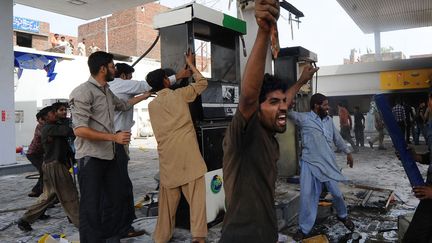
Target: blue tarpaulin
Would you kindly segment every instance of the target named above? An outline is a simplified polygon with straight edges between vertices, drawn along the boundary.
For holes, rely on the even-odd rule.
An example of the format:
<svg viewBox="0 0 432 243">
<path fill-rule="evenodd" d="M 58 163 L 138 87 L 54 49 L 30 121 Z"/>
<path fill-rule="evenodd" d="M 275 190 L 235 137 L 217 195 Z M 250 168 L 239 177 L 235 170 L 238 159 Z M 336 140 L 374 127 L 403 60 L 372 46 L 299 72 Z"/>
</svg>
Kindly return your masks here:
<svg viewBox="0 0 432 243">
<path fill-rule="evenodd" d="M 408 152 L 408 147 L 405 141 L 404 135 L 401 131 L 392 112 L 392 110 L 387 100 L 388 96 L 385 94 L 379 94 L 374 97 L 377 107 L 381 113 L 382 117 L 392 141 L 395 148 L 399 153 L 402 164 L 405 171 L 412 186 L 422 186 L 425 184 L 421 174 L 416 164 L 416 162 L 409 151 Z"/>
<path fill-rule="evenodd" d="M 18 74 L 19 79 L 24 69 L 31 69 L 35 70 L 38 69 L 42 69 L 47 72 L 48 82 L 50 82 L 54 80 L 57 74 L 54 71 L 57 60 L 58 57 L 54 56 L 37 54 L 17 51 L 14 51 L 14 66 L 19 69 Z"/>
</svg>

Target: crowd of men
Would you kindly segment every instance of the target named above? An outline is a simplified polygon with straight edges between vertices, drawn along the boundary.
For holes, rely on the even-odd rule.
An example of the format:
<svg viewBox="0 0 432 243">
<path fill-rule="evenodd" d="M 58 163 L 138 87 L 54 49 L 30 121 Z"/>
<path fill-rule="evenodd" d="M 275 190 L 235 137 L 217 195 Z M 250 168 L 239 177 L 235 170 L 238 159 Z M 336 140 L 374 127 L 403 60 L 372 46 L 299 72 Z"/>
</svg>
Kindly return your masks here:
<svg viewBox="0 0 432 243">
<path fill-rule="evenodd" d="M 55 33 L 50 39 L 51 48 L 52 51 L 64 53 L 69 55 L 73 55 L 76 54 L 80 56 L 87 56 L 87 53 L 93 53 L 100 50 L 100 48 L 96 46 L 94 42 L 89 46 L 87 51 L 86 43 L 86 39 L 82 38 L 80 42 L 78 43 L 76 47 L 75 48 L 74 41 L 70 38 L 67 42 L 65 36 L 60 36 L 59 34 Z"/>
<path fill-rule="evenodd" d="M 430 121 L 432 121 L 430 113 L 425 100 L 415 100 L 419 104 L 415 107 L 411 106 L 408 102 L 403 102 L 400 98 L 395 98 L 395 104 L 392 109 L 392 112 L 397 123 L 404 137 L 407 144 L 411 144 L 420 145 L 420 138 L 423 137 L 424 144 L 428 144 L 427 133 L 427 126 Z M 360 111 L 360 107 L 355 106 L 353 116 L 355 121 L 353 122 L 349 111 L 345 105 L 339 102 L 338 107 L 338 113 L 340 124 L 340 131 L 342 138 L 349 143 L 356 153 L 359 147 L 364 147 L 365 141 L 365 136 L 364 132 L 366 125 L 366 120 L 364 114 Z M 386 150 L 383 143 L 384 139 L 385 129 L 384 123 L 380 113 L 373 104 L 370 110 L 372 115 L 373 115 L 375 128 L 378 134 L 374 137 L 368 139 L 369 147 L 373 148 L 375 143 L 378 142 L 378 150 Z M 355 141 L 354 142 L 351 132 L 353 129 Z"/>
<path fill-rule="evenodd" d="M 71 92 L 69 104 L 56 104 L 42 109 L 37 115 L 38 125 L 28 155 L 29 160 L 39 169 L 42 180 L 32 189 L 31 196 L 39 196 L 39 200 L 19 219 L 18 228 L 27 231 L 32 230 L 31 225 L 35 220 L 47 218 L 46 209 L 58 201 L 62 206 L 71 223 L 78 227 L 81 243 L 119 242 L 121 238 L 138 236 L 145 232 L 132 228 L 132 222 L 136 218 L 134 209 L 133 186 L 128 174 L 129 148 L 133 118 L 133 105 L 155 95 L 149 106 L 150 119 L 158 145 L 160 180 L 158 216 L 153 238 L 156 243 L 167 242 L 171 239 L 175 225 L 176 211 L 182 192 L 189 204 L 192 242 L 205 243 L 207 232 L 204 174 L 208 171 L 199 149 L 194 126 L 189 110 L 189 104 L 208 87 L 207 80 L 194 65 L 195 55 L 188 49 L 184 56 L 186 66 L 175 74 L 169 69 L 157 69 L 147 74 L 146 81 L 132 81 L 133 67 L 126 64 L 114 64 L 112 54 L 100 51 L 93 52 L 87 59 L 91 77 Z M 279 157 L 279 145 L 274 135 L 285 132 L 288 117 L 294 121 L 301 130 L 302 151 L 301 155 L 299 228 L 294 236 L 294 240 L 301 240 L 309 235 L 314 225 L 320 196 L 324 188 L 332 194 L 338 219 L 348 230 L 353 231 L 356 227 L 349 217 L 338 183 L 346 181 L 337 165 L 333 147 L 346 154 L 347 164 L 353 168 L 354 161 L 351 153 L 364 144 L 363 134 L 365 119 L 356 106 L 354 117 L 355 145 L 351 138 L 351 117 L 343 105 L 338 106 L 341 123 L 341 132 L 337 131 L 329 114 L 329 101 L 325 95 L 317 93 L 311 97 L 309 112 L 296 112 L 290 110 L 295 96 L 301 87 L 310 80 L 318 69 L 307 64 L 298 81 L 289 89 L 284 82 L 269 74 L 264 74 L 267 49 L 271 42 L 272 31 L 279 16 L 279 1 L 269 0 L 256 0 L 255 5 L 255 15 L 258 28 L 255 40 L 244 71 L 238 108 L 226 132 L 223 143 L 223 167 L 226 208 L 220 242 L 278 242 L 278 233 L 275 206 L 276 163 Z M 431 187 L 415 188 L 416 196 L 423 200 L 420 204 L 430 208 Z M 78 166 L 79 197 L 69 169 L 76 159 Z M 177 80 L 192 77 L 193 83 L 172 90 Z M 72 122 L 65 117 L 67 106 L 71 112 Z M 430 222 L 426 226 L 430 233 L 423 233 L 424 237 L 431 237 Z M 377 141 L 382 149 L 382 137 L 380 132 Z M 348 148 L 343 138 L 349 140 L 353 149 Z M 376 122 L 377 129 L 383 130 L 383 123 Z M 418 208 L 415 218 L 423 217 Z M 421 234 L 408 233 L 417 237 Z"/>
</svg>

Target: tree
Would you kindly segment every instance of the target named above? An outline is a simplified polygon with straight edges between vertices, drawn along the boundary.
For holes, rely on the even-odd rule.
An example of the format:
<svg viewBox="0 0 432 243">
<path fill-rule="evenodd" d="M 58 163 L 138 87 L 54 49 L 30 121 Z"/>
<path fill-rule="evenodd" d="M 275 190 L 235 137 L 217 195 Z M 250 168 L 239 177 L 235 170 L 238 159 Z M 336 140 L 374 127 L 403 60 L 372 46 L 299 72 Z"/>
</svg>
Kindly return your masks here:
<svg viewBox="0 0 432 243">
<path fill-rule="evenodd" d="M 381 53 L 389 53 L 393 51 L 395 49 L 391 46 L 387 47 L 381 47 Z"/>
</svg>

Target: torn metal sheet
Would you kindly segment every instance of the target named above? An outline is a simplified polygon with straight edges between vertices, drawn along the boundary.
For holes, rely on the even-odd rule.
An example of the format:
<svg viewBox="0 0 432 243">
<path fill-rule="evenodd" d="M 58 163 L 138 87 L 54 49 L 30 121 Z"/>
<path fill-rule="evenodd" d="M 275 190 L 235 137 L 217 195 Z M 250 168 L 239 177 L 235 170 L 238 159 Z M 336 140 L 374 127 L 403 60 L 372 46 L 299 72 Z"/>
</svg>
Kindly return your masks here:
<svg viewBox="0 0 432 243">
<path fill-rule="evenodd" d="M 344 194 L 346 203 L 354 207 L 358 207 L 368 209 L 376 209 L 380 211 L 387 211 L 391 202 L 394 200 L 394 191 L 392 190 L 374 187 L 362 185 L 350 185 L 350 190 Z"/>
</svg>

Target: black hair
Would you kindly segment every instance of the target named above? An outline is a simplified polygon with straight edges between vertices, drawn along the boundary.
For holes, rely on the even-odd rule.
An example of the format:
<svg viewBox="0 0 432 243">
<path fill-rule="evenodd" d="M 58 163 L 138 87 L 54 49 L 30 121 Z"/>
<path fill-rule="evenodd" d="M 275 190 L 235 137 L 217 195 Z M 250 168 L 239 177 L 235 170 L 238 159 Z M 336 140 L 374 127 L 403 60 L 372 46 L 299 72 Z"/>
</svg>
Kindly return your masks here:
<svg viewBox="0 0 432 243">
<path fill-rule="evenodd" d="M 42 119 L 42 115 L 40 111 L 36 113 L 36 118 L 38 121 L 41 117 Z"/>
<path fill-rule="evenodd" d="M 310 108 L 312 111 L 315 107 L 315 105 L 322 105 L 325 100 L 328 100 L 328 98 L 324 95 L 320 93 L 316 93 L 313 95 L 312 96 L 310 100 Z"/>
<path fill-rule="evenodd" d="M 47 116 L 49 112 L 54 111 L 55 113 L 56 109 L 52 106 L 47 106 L 43 108 L 36 114 L 36 116 L 37 118 L 39 114 L 39 117 L 44 119 L 46 118 L 43 118 Z"/>
<path fill-rule="evenodd" d="M 124 74 L 126 75 L 131 74 L 136 70 L 133 67 L 125 63 L 115 63 L 116 71 L 115 77 L 118 78 L 122 75 L 120 74 Z"/>
<path fill-rule="evenodd" d="M 90 72 L 93 75 L 97 75 L 101 67 L 104 66 L 108 68 L 108 64 L 113 61 L 114 56 L 110 53 L 109 53 L 102 51 L 98 51 L 91 54 L 88 59 L 88 64 Z"/>
<path fill-rule="evenodd" d="M 152 91 L 155 92 L 156 92 L 165 88 L 163 83 L 164 79 L 166 76 L 166 72 L 162 69 L 157 69 L 147 74 L 146 79 L 147 83 L 152 87 Z"/>
<path fill-rule="evenodd" d="M 52 103 L 52 108 L 56 111 L 58 110 L 62 107 L 68 108 L 68 106 L 69 108 L 68 103 L 64 102 L 57 102 L 53 104 Z"/>
<path fill-rule="evenodd" d="M 164 69 L 165 73 L 168 77 L 176 74 L 176 73 L 173 69 L 169 68 L 164 68 L 163 71 Z"/>
<path fill-rule="evenodd" d="M 287 89 L 288 88 L 286 83 L 275 77 L 274 76 L 267 73 L 264 76 L 262 85 L 259 97 L 259 104 L 263 103 L 267 98 L 267 94 L 274 91 L 278 90 L 282 90 L 280 91 L 285 92 Z"/>
</svg>

